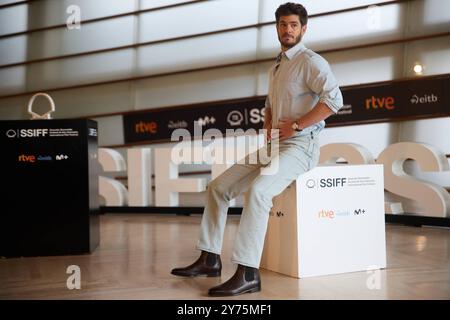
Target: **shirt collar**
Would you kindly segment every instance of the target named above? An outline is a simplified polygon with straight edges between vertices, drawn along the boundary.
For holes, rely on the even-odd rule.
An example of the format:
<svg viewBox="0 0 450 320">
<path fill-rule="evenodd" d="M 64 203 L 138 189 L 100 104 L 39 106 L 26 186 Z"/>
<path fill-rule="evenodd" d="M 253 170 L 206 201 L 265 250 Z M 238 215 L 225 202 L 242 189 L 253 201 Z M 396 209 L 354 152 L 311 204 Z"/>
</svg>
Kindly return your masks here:
<svg viewBox="0 0 450 320">
<path fill-rule="evenodd" d="M 305 44 L 304 46 L 303 42 L 299 42 L 298 44 L 284 52 L 284 55 L 290 60 L 296 55 L 305 51 L 306 49 Z M 277 56 L 281 58 L 283 54 L 283 52 L 282 52 Z"/>
</svg>

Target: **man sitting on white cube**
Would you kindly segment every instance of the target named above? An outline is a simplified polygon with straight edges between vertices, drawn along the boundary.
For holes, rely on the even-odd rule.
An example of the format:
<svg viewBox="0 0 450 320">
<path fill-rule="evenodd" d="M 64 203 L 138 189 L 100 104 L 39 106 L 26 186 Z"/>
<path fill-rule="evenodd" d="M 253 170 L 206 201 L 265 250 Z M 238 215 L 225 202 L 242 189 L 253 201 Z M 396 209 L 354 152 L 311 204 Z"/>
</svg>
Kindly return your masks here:
<svg viewBox="0 0 450 320">
<path fill-rule="evenodd" d="M 230 201 L 241 193 L 248 191 L 239 226 L 231 261 L 238 265 L 235 274 L 227 281 L 209 290 L 208 294 L 212 296 L 228 296 L 261 291 L 261 281 L 259 270 L 269 215 L 273 197 L 279 194 L 301 175 L 315 167 L 319 158 L 318 136 L 325 125 L 324 119 L 337 112 L 343 105 L 342 95 L 337 82 L 326 60 L 305 46 L 301 40 L 307 29 L 308 14 L 301 4 L 285 3 L 278 8 L 275 13 L 277 34 L 281 45 L 281 51 L 269 71 L 269 88 L 265 106 L 264 127 L 269 133 L 268 138 L 275 138 L 271 148 L 262 147 L 271 151 L 276 144 L 279 152 L 271 152 L 268 159 L 278 164 L 278 171 L 265 175 L 261 170 L 263 163 L 249 163 L 247 156 L 243 162 L 238 162 L 208 184 L 207 193 L 207 201 L 203 215 L 199 239 L 196 248 L 201 251 L 200 257 L 192 264 L 182 268 L 172 269 L 172 274 L 185 277 L 204 276 L 220 276 L 222 267 L 220 256 L 227 213 Z M 276 129 L 280 136 L 270 137 L 271 129 Z"/>
</svg>

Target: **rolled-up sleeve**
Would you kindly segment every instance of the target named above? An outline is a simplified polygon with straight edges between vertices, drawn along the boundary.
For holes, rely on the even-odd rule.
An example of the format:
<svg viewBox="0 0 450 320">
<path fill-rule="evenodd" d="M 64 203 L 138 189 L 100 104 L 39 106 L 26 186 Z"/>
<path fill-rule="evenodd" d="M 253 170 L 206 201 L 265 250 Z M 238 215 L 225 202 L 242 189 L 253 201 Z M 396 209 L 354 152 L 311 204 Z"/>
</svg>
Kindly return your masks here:
<svg viewBox="0 0 450 320">
<path fill-rule="evenodd" d="M 327 61 L 320 56 L 316 55 L 309 58 L 306 63 L 305 77 L 307 86 L 319 96 L 319 102 L 325 104 L 336 114 L 343 105 L 343 98 L 337 82 Z"/>
</svg>

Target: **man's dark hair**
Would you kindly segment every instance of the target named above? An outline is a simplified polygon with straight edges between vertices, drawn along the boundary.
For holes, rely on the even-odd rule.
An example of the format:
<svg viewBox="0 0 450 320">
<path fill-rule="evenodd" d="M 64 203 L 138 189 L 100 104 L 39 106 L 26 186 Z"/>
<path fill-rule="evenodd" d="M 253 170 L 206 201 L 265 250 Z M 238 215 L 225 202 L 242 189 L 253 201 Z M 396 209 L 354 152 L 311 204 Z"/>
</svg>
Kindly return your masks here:
<svg viewBox="0 0 450 320">
<path fill-rule="evenodd" d="M 306 9 L 300 4 L 289 2 L 279 6 L 275 13 L 276 21 L 277 25 L 281 16 L 296 15 L 300 16 L 299 17 L 300 22 L 302 26 L 307 25 L 308 18 L 308 14 Z"/>
</svg>

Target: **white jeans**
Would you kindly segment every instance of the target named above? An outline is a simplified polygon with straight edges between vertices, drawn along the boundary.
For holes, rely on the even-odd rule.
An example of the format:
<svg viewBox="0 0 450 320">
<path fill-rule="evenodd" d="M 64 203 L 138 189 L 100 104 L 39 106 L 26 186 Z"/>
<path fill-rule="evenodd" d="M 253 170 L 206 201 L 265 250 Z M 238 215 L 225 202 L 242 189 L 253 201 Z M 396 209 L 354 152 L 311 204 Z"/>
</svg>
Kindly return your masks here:
<svg viewBox="0 0 450 320">
<path fill-rule="evenodd" d="M 196 248 L 205 251 L 220 254 L 221 250 L 229 202 L 243 192 L 247 192 L 233 251 L 232 256 L 232 262 L 250 267 L 259 268 L 267 227 L 268 219 L 273 197 L 279 194 L 303 173 L 312 169 L 317 165 L 319 157 L 318 132 L 310 132 L 305 135 L 295 136 L 279 142 L 278 162 L 279 164 L 277 172 L 271 175 L 261 175 L 261 164 L 248 164 L 248 161 L 239 161 L 208 184 L 207 192 L 207 200 L 202 219 L 199 239 Z"/>
</svg>

